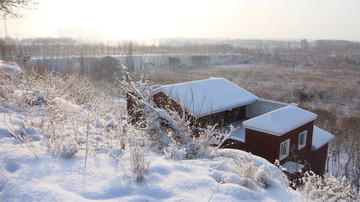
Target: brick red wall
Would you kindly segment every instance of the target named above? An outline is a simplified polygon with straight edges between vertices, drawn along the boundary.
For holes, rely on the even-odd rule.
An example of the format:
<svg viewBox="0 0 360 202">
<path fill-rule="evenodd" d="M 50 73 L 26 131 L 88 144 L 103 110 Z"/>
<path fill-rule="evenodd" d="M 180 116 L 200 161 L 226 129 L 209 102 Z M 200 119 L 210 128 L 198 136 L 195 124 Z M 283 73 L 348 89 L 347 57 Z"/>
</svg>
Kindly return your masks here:
<svg viewBox="0 0 360 202">
<path fill-rule="evenodd" d="M 306 153 L 311 152 L 311 144 L 313 131 L 313 127 L 314 121 L 312 121 L 281 136 L 277 136 L 257 131 L 249 129 L 246 129 L 246 134 L 245 141 L 246 143 L 245 150 L 254 154 L 262 157 L 273 163 L 277 159 L 279 159 L 280 143 L 290 138 L 290 153 L 288 157 L 280 161 L 280 164 L 290 160 L 293 161 L 304 163 Z M 307 135 L 306 146 L 298 151 L 298 138 L 299 134 L 307 129 Z"/>
<path fill-rule="evenodd" d="M 313 151 L 309 151 L 306 156 L 306 160 L 307 158 L 311 166 L 311 170 L 315 173 L 319 175 L 323 175 L 325 173 L 326 161 L 328 148 L 328 144 L 325 145 L 317 150 Z"/>
</svg>

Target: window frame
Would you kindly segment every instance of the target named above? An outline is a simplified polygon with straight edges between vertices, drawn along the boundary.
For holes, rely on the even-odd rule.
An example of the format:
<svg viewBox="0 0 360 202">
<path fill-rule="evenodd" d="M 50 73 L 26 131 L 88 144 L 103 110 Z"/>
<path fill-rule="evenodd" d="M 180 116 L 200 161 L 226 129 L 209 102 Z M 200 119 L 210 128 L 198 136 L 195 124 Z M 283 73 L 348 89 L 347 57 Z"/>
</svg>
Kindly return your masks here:
<svg viewBox="0 0 360 202">
<path fill-rule="evenodd" d="M 300 133 L 299 132 L 298 141 L 298 149 L 301 149 L 305 147 L 307 142 L 307 130 L 304 131 Z M 302 142 L 300 141 L 302 136 L 304 136 L 304 144 L 299 144 Z"/>
<path fill-rule="evenodd" d="M 290 138 L 280 143 L 279 154 L 279 159 L 280 161 L 288 157 L 290 152 L 289 149 L 290 151 Z M 283 154 L 282 153 L 283 144 L 287 144 L 285 150 L 286 148 L 286 152 L 287 153 Z"/>
</svg>

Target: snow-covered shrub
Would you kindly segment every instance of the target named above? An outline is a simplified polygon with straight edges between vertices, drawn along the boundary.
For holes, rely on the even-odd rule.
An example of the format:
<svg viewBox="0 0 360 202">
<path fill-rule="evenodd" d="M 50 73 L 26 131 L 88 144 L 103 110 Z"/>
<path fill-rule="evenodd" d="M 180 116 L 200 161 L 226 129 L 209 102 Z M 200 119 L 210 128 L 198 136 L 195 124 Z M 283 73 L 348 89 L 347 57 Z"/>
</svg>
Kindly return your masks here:
<svg viewBox="0 0 360 202">
<path fill-rule="evenodd" d="M 209 126 L 203 130 L 199 132 L 199 134 L 192 136 L 188 142 L 183 143 L 186 149 L 186 158 L 188 159 L 192 159 L 202 157 L 208 158 L 210 155 L 212 151 L 216 149 L 217 148 L 212 145 L 216 145 L 219 144 L 219 139 L 221 139 L 221 134 L 220 134 L 215 135 L 214 133 L 216 125 L 212 126 Z"/>
<path fill-rule="evenodd" d="M 241 178 L 242 180 L 243 186 L 250 188 L 252 187 L 254 182 L 256 182 L 256 177 L 255 177 L 257 169 L 254 165 L 254 164 L 251 158 L 251 154 L 244 156 L 234 156 L 233 159 L 236 165 L 240 168 L 238 174 Z"/>
<path fill-rule="evenodd" d="M 11 88 L 6 86 L 0 85 L 0 101 L 4 101 L 5 104 L 5 100 L 7 103 L 12 96 L 13 92 Z"/>
<path fill-rule="evenodd" d="M 64 158 L 71 158 L 75 156 L 79 150 L 79 145 L 71 139 L 69 138 L 66 139 L 62 141 L 54 141 L 52 146 L 49 147 L 50 150 L 48 151 L 52 154 L 54 154 Z"/>
<path fill-rule="evenodd" d="M 328 201 L 355 201 L 360 199 L 358 194 L 356 190 L 345 177 L 340 177 L 326 176 L 322 177 L 317 175 L 310 171 L 305 173 L 301 180 L 304 186 L 299 187 L 298 190 L 303 193 L 315 200 Z"/>
<path fill-rule="evenodd" d="M 39 137 L 39 132 L 37 129 L 30 126 L 24 116 L 20 116 L 12 117 L 10 114 L 7 118 L 5 115 L 3 120 L 7 128 L 5 129 L 6 133 L 10 134 L 13 138 L 15 138 L 22 147 L 27 148 L 30 152 L 34 154 L 34 156 L 37 156 L 37 151 L 35 146 L 34 146 L 33 142 L 41 140 L 41 137 Z M 11 126 L 11 125 L 16 126 L 16 128 L 12 127 Z"/>
<path fill-rule="evenodd" d="M 146 151 L 146 145 L 144 141 L 144 139 L 138 139 L 134 137 L 133 138 L 129 138 L 129 143 L 128 141 L 130 153 L 130 160 L 133 170 L 133 171 L 136 175 L 136 178 L 137 182 L 142 182 L 145 178 L 145 174 L 148 170 L 149 163 L 146 159 L 145 153 Z"/>
<path fill-rule="evenodd" d="M 19 98 L 19 105 L 22 106 L 25 104 L 31 106 L 38 106 L 47 104 L 48 102 L 39 92 L 33 91 L 26 91 L 24 92 L 20 91 L 16 91 L 17 94 Z"/>
<path fill-rule="evenodd" d="M 3 63 L 3 61 L 0 61 L 0 71 L 2 71 L 10 75 L 19 75 L 23 73 L 23 72 L 18 64 L 14 62 L 7 63 Z"/>
<path fill-rule="evenodd" d="M 255 174 L 255 178 L 259 185 L 265 188 L 268 188 L 271 184 L 270 178 L 271 180 L 271 178 L 268 173 L 267 173 L 264 165 L 261 165 L 257 170 Z"/>
<path fill-rule="evenodd" d="M 186 149 L 184 148 L 178 143 L 174 141 L 172 141 L 167 148 L 164 149 L 165 157 L 169 159 L 180 160 L 181 160 L 185 159 L 186 155 Z"/>
<path fill-rule="evenodd" d="M 212 156 L 214 160 L 220 161 L 224 163 L 227 167 L 220 166 L 215 169 L 220 170 L 229 171 L 235 174 L 238 177 L 232 176 L 223 176 L 220 181 L 227 183 L 234 183 L 239 184 L 248 188 L 252 189 L 256 187 L 261 187 L 262 189 L 266 189 L 270 187 L 274 184 L 280 184 L 283 186 L 287 187 L 289 183 L 284 173 L 279 169 L 264 159 L 260 157 L 254 156 L 249 153 L 243 151 L 230 149 L 220 149 L 212 152 Z"/>
</svg>

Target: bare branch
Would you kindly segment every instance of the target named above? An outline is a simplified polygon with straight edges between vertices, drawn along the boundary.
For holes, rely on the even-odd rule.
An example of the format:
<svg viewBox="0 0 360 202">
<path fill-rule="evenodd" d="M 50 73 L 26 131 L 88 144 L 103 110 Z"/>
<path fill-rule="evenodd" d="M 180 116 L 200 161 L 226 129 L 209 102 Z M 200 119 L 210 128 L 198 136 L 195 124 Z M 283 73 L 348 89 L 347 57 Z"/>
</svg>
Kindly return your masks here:
<svg viewBox="0 0 360 202">
<path fill-rule="evenodd" d="M 33 8 L 39 3 L 35 2 L 37 0 L 0 0 L 0 12 L 4 18 L 8 18 L 7 17 L 11 18 L 15 18 L 20 19 L 24 17 L 24 15 L 20 13 L 20 10 L 24 9 L 28 10 Z"/>
</svg>

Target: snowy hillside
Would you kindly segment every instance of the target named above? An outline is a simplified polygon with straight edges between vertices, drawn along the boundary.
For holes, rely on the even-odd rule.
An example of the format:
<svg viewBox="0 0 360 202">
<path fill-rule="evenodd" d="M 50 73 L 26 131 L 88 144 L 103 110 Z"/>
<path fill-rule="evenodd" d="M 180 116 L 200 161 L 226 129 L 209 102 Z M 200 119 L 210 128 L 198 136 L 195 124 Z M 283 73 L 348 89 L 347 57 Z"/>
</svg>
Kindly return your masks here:
<svg viewBox="0 0 360 202">
<path fill-rule="evenodd" d="M 4 120 L 1 120 L 1 154 L 0 201 L 75 201 L 98 200 L 131 201 L 187 201 L 191 200 L 198 201 L 218 201 L 222 200 L 231 201 L 245 200 L 258 201 L 299 201 L 305 198 L 287 186 L 282 174 L 272 165 L 259 158 L 249 156 L 245 153 L 240 151 L 221 151 L 216 153 L 217 157 L 213 159 L 187 160 L 166 160 L 162 154 L 150 153 L 148 157 L 149 166 L 145 181 L 139 184 L 135 181 L 129 164 L 128 153 L 124 153 L 118 162 L 108 154 L 92 156 L 88 159 L 86 168 L 84 156 L 66 159 L 49 155 L 41 151 L 41 147 L 34 141 L 34 145 L 37 151 L 37 158 L 25 148 L 21 147 L 6 131 Z M 241 159 L 253 160 L 254 166 L 252 171 L 254 176 L 245 176 L 241 174 L 248 165 L 241 167 L 233 163 L 231 158 L 223 157 L 222 156 L 234 155 Z M 258 183 L 257 179 L 262 177 L 268 181 L 268 188 Z M 7 114 L 1 113 L 2 117 Z"/>
<path fill-rule="evenodd" d="M 130 152 L 122 149 L 118 158 L 114 158 L 115 149 L 102 151 L 88 157 L 85 168 L 85 154 L 81 154 L 71 158 L 64 158 L 48 154 L 43 143 L 43 138 L 40 129 L 25 126 L 25 122 L 30 121 L 25 112 L 14 106 L 7 106 L 2 103 L 0 115 L 0 151 L 1 155 L 0 162 L 0 201 L 85 201 L 89 200 L 132 201 L 218 201 L 222 200 L 231 201 L 247 200 L 256 201 L 301 201 L 305 197 L 288 187 L 286 179 L 279 169 L 263 159 L 241 151 L 225 150 L 219 150 L 213 153 L 211 159 L 183 160 L 167 160 L 163 154 L 148 152 L 146 159 L 148 166 L 144 182 L 138 184 L 130 164 Z M 31 140 L 20 143 L 26 135 Z"/>
<path fill-rule="evenodd" d="M 42 75 L 35 73 L 27 75 L 21 72 L 4 71 L 1 68 L 0 76 L 0 201 L 167 201 L 311 201 L 307 196 L 290 188 L 287 178 L 277 167 L 261 158 L 242 151 L 232 150 L 217 150 L 202 143 L 186 134 L 180 137 L 186 139 L 189 145 L 181 145 L 170 141 L 173 133 L 160 134 L 151 132 L 149 127 L 145 130 L 140 130 L 127 123 L 125 100 L 115 94 L 114 89 L 95 86 L 94 82 L 74 76 L 62 77 L 46 74 Z M 307 188 L 312 189 L 311 183 Z"/>
<path fill-rule="evenodd" d="M 77 77 L 61 78 L 50 75 L 26 75 L 18 71 L 8 71 L 15 67 L 10 68 L 2 68 L 0 72 L 0 176 L 0 201 L 91 201 L 95 200 L 106 201 L 272 201 L 297 201 L 305 199 L 304 196 L 288 187 L 288 182 L 284 174 L 276 167 L 265 160 L 241 151 L 227 150 L 213 150 L 207 157 L 188 160 L 174 160 L 157 148 L 145 134 L 126 123 L 125 103 L 123 99 L 111 97 L 105 90 L 96 90 L 86 82 L 75 81 Z M 181 154 L 182 150 L 172 147 L 172 152 Z"/>
</svg>

